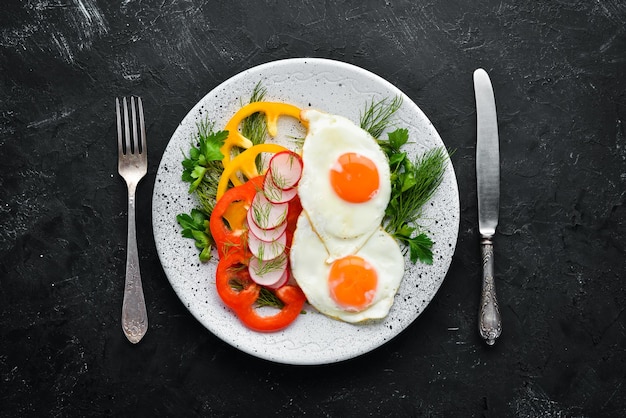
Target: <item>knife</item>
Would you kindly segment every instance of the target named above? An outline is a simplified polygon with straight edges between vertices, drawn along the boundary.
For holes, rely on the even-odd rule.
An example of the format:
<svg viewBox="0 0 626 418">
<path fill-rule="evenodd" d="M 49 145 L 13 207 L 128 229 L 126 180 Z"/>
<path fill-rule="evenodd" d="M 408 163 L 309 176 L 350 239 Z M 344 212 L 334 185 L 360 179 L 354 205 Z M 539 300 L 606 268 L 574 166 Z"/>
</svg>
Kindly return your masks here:
<svg viewBox="0 0 626 418">
<path fill-rule="evenodd" d="M 502 327 L 501 317 L 496 295 L 494 276 L 493 238 L 498 224 L 500 185 L 499 148 L 498 128 L 494 95 L 490 79 L 486 71 L 482 69 L 476 69 L 473 75 L 476 102 L 477 124 L 476 169 L 479 228 L 482 260 L 482 290 L 478 322 L 480 335 L 488 345 L 493 345 L 501 333 Z"/>
</svg>

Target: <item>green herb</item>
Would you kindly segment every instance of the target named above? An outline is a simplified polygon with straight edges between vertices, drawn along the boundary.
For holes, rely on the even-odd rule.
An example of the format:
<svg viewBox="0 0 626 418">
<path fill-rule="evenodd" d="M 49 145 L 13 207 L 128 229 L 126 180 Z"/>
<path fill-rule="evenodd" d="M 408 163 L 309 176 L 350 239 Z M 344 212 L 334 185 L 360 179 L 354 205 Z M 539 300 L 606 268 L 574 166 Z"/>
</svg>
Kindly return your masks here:
<svg viewBox="0 0 626 418">
<path fill-rule="evenodd" d="M 284 308 L 284 303 L 277 297 L 275 293 L 271 291 L 264 287 L 261 287 L 258 298 L 256 302 L 257 306 L 262 307 L 266 306 L 273 307 L 280 309 Z"/>
<path fill-rule="evenodd" d="M 386 140 L 380 138 L 384 131 L 389 128 L 391 119 L 402 104 L 402 98 L 398 96 L 391 100 L 383 99 L 377 102 L 373 100 L 367 106 L 360 119 L 360 127 L 367 131 L 376 139 L 388 158 L 391 172 L 391 199 L 385 211 L 383 223 L 387 232 L 409 248 L 410 258 L 413 263 L 420 261 L 426 264 L 432 264 L 433 260 L 432 250 L 433 242 L 417 223 L 422 214 L 422 208 L 431 198 L 442 181 L 447 166 L 448 158 L 446 150 L 442 148 L 437 148 L 427 151 L 421 156 L 412 161 L 406 152 L 402 151 L 403 146 L 409 142 L 408 129 L 399 128 L 387 134 Z"/>
<path fill-rule="evenodd" d="M 408 155 L 399 149 L 408 141 L 408 129 L 398 129 L 388 134 L 388 141 L 379 141 L 381 147 L 388 157 L 391 171 L 391 199 L 385 211 L 385 229 L 398 240 L 409 246 L 411 260 L 414 264 L 417 260 L 427 264 L 432 264 L 432 248 L 433 242 L 423 232 L 414 237 L 413 233 L 417 231 L 416 222 L 421 216 L 423 206 L 430 200 L 442 181 L 447 166 L 448 158 L 446 150 L 440 147 L 426 151 L 423 155 L 412 161 Z"/>
<path fill-rule="evenodd" d="M 183 229 L 182 233 L 184 237 L 195 239 L 195 245 L 201 249 L 200 260 L 207 261 L 211 257 L 210 248 L 212 242 L 208 222 L 216 202 L 217 187 L 223 170 L 221 162 L 223 155 L 220 150 L 228 136 L 228 131 L 214 131 L 214 123 L 205 118 L 197 123 L 197 131 L 189 151 L 189 155 L 185 155 L 182 162 L 183 170 L 181 177 L 183 181 L 190 183 L 189 192 L 194 194 L 198 198 L 199 208 L 192 210 L 191 214 L 179 214 L 176 219 Z M 260 113 L 255 113 L 242 121 L 242 134 L 256 144 L 264 142 L 267 135 L 267 128 L 264 115 Z M 254 88 L 249 102 L 262 101 L 267 91 L 259 82 Z M 206 228 L 199 223 L 200 212 L 205 218 Z"/>
<path fill-rule="evenodd" d="M 214 208 L 218 184 L 222 170 L 221 161 L 223 157 L 220 149 L 228 135 L 227 131 L 214 132 L 212 123 L 204 119 L 197 124 L 198 131 L 195 137 L 195 143 L 190 146 L 189 155 L 182 160 L 183 172 L 181 177 L 183 181 L 190 183 L 189 192 L 195 194 L 200 204 L 200 208 L 193 208 L 190 214 L 180 214 L 176 216 L 177 221 L 182 228 L 182 237 L 195 239 L 195 245 L 200 251 L 199 258 L 203 263 L 211 258 L 211 247 L 213 243 L 209 227 L 210 214 Z"/>
<path fill-rule="evenodd" d="M 433 261 L 433 257 L 432 250 L 433 242 L 424 232 L 412 237 L 413 233 L 416 229 L 415 227 L 411 227 L 405 224 L 400 228 L 401 229 L 392 234 L 395 238 L 409 247 L 410 260 L 414 263 L 418 260 L 426 264 L 431 265 Z"/>
<path fill-rule="evenodd" d="M 271 307 L 281 309 L 284 307 L 284 303 L 276 296 L 274 292 L 266 288 L 261 286 L 258 297 L 255 303 L 256 307 Z M 235 279 L 230 281 L 231 287 L 236 290 L 241 291 L 244 287 L 240 282 Z"/>
<path fill-rule="evenodd" d="M 372 99 L 371 103 L 366 106 L 366 110 L 360 117 L 360 127 L 369 133 L 373 138 L 379 138 L 387 127 L 388 128 L 391 118 L 400 107 L 402 104 L 402 99 L 399 95 L 392 99 L 384 98 L 377 102 Z"/>
<path fill-rule="evenodd" d="M 211 247 L 213 243 L 209 230 L 209 218 L 203 211 L 196 209 L 192 209 L 191 214 L 180 214 L 176 216 L 177 221 L 182 228 L 182 237 L 194 239 L 196 247 L 201 250 L 199 257 L 202 262 L 208 261 L 211 257 Z"/>
<path fill-rule="evenodd" d="M 213 124 L 205 120 L 197 123 L 198 131 L 196 136 L 197 146 L 192 145 L 189 152 L 189 156 L 186 156 L 182 162 L 183 167 L 182 180 L 191 183 L 189 193 L 196 191 L 208 172 L 213 172 L 217 175 L 221 170 L 219 164 L 224 157 L 220 150 L 228 136 L 228 131 L 213 132 Z"/>
<path fill-rule="evenodd" d="M 257 112 L 244 119 L 241 126 L 242 130 L 241 132 L 243 136 L 248 138 L 252 143 L 256 145 L 264 142 L 267 137 L 267 126 L 264 114 L 259 112 Z M 267 92 L 266 88 L 262 86 L 261 82 L 258 82 L 255 86 L 252 92 L 249 103 L 263 101 Z"/>
<path fill-rule="evenodd" d="M 285 265 L 285 260 L 287 256 L 284 252 L 274 259 L 263 262 L 260 263 L 259 268 L 255 272 L 257 275 L 262 276 L 266 274 L 271 272 L 276 271 Z M 273 243 L 270 245 L 278 245 L 280 244 Z M 260 252 L 259 257 L 262 257 L 262 252 Z"/>
<path fill-rule="evenodd" d="M 244 119 L 241 124 L 241 132 L 243 136 L 247 138 L 255 145 L 264 143 L 267 137 L 267 125 L 265 115 L 260 112 L 256 112 Z M 250 98 L 249 103 L 258 102 L 264 99 L 267 92 L 266 88 L 262 86 L 260 81 L 255 85 Z M 257 171 L 261 172 L 263 163 L 260 154 L 256 160 Z"/>
</svg>

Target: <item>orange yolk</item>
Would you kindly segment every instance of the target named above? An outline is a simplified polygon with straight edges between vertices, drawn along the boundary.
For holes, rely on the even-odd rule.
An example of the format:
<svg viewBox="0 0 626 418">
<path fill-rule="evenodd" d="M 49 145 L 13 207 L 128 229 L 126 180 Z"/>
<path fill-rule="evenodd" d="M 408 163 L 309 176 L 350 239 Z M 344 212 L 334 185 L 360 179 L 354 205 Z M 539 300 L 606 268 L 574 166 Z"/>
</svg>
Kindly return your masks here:
<svg viewBox="0 0 626 418">
<path fill-rule="evenodd" d="M 367 201 L 374 197 L 378 191 L 379 187 L 379 176 L 377 168 L 373 161 L 368 158 L 358 154 L 350 152 L 343 154 L 337 159 L 330 172 L 330 181 L 333 188 L 339 197 L 348 202 L 355 203 L 362 203 Z"/>
<path fill-rule="evenodd" d="M 351 255 L 335 261 L 331 266 L 328 278 L 328 284 L 331 296 L 337 304 L 348 311 L 360 311 L 366 308 L 371 304 L 376 292 L 377 282 L 377 274 L 374 268 L 367 261 L 360 257 Z"/>
</svg>

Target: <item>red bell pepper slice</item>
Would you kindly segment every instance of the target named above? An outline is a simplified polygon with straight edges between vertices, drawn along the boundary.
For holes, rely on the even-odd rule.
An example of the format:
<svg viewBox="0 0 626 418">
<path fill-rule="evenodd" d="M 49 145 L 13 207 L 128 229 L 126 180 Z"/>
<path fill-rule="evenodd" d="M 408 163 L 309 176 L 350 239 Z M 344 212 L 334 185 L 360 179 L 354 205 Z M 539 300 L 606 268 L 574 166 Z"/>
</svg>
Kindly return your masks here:
<svg viewBox="0 0 626 418">
<path fill-rule="evenodd" d="M 243 238 L 245 230 L 241 229 L 232 229 L 225 221 L 224 214 L 233 202 L 244 202 L 247 208 L 250 206 L 257 191 L 261 189 L 263 184 L 263 176 L 258 176 L 248 181 L 242 185 L 230 189 L 217 201 L 210 218 L 210 229 L 212 237 L 215 241 L 219 257 L 223 258 L 225 254 L 231 251 L 245 252 L 247 247 Z"/>
<path fill-rule="evenodd" d="M 228 252 L 218 263 L 216 274 L 216 285 L 218 293 L 223 302 L 235 312 L 244 325 L 255 331 L 264 332 L 274 332 L 285 328 L 295 320 L 302 310 L 306 297 L 299 287 L 287 284 L 275 291 L 276 296 L 285 304 L 276 314 L 265 316 L 258 313 L 254 305 L 258 298 L 261 287 L 252 281 L 245 265 L 245 257 L 242 252 Z M 231 280 L 236 280 L 243 286 L 243 290 L 236 290 L 231 285 Z"/>
<path fill-rule="evenodd" d="M 298 196 L 295 196 L 289 203 L 288 209 L 287 222 L 287 227 L 286 231 L 287 235 L 287 240 L 286 247 L 290 251 L 292 243 L 297 224 L 297 220 L 303 209 L 300 200 Z"/>
<path fill-rule="evenodd" d="M 275 291 L 276 296 L 284 303 L 284 307 L 274 315 L 266 316 L 259 315 L 253 305 L 243 306 L 236 312 L 241 321 L 250 329 L 261 332 L 271 332 L 278 331 L 285 328 L 295 320 L 301 311 L 307 298 L 299 287 L 287 284 L 281 287 Z M 256 289 L 257 296 L 260 289 L 259 285 L 254 284 Z"/>
</svg>

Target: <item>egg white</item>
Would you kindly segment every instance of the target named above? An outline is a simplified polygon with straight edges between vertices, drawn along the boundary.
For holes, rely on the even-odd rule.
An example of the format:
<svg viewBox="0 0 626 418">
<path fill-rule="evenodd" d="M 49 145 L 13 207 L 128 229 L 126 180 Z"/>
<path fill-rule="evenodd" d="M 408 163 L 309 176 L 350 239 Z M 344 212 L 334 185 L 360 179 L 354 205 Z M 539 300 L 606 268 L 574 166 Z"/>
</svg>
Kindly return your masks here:
<svg viewBox="0 0 626 418">
<path fill-rule="evenodd" d="M 336 303 L 331 296 L 327 280 L 331 265 L 327 263 L 328 253 L 323 243 L 313 229 L 306 214 L 302 213 L 299 218 L 294 236 L 290 254 L 290 264 L 293 277 L 306 295 L 308 302 L 320 312 L 333 318 L 352 323 L 356 323 L 368 320 L 380 319 L 386 317 L 392 305 L 404 273 L 404 258 L 396 241 L 382 229 L 377 229 L 355 255 L 362 257 L 370 263 L 376 271 L 378 276 L 378 282 L 375 297 L 367 308 L 358 312 L 347 311 Z"/>
<path fill-rule="evenodd" d="M 350 120 L 341 116 L 328 114 L 312 109 L 302 111 L 301 117 L 308 123 L 308 131 L 302 148 L 303 172 L 297 190 L 304 210 L 329 253 L 328 262 L 355 253 L 380 226 L 391 195 L 390 172 L 387 158 L 374 138 Z M 337 160 L 343 153 L 354 152 L 370 159 L 376 165 L 379 176 L 379 191 L 370 201 L 362 203 L 351 203 L 343 200 L 335 192 L 330 182 L 330 171 Z"/>
</svg>

